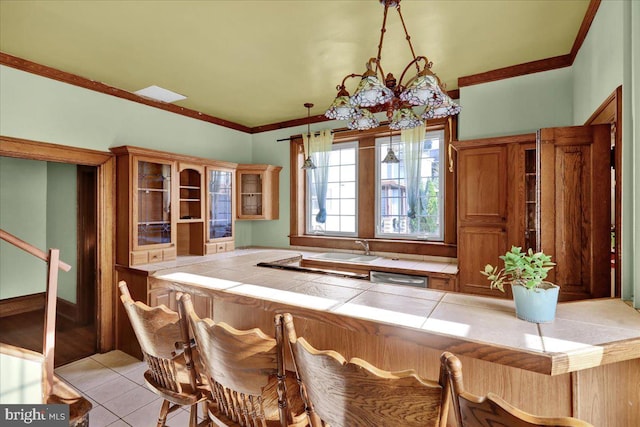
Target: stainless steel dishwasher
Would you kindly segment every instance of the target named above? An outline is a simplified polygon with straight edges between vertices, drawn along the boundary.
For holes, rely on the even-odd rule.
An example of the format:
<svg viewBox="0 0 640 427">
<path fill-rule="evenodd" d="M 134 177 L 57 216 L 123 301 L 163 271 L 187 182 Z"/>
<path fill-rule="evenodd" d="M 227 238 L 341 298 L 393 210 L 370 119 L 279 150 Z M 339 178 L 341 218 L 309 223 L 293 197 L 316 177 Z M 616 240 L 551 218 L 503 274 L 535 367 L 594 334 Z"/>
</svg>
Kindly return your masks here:
<svg viewBox="0 0 640 427">
<path fill-rule="evenodd" d="M 428 288 L 428 277 L 424 276 L 418 276 L 401 274 L 382 272 L 374 271 L 370 271 L 370 281 L 374 283 L 381 283 L 396 284 L 408 286 L 412 286 L 422 288 Z"/>
</svg>

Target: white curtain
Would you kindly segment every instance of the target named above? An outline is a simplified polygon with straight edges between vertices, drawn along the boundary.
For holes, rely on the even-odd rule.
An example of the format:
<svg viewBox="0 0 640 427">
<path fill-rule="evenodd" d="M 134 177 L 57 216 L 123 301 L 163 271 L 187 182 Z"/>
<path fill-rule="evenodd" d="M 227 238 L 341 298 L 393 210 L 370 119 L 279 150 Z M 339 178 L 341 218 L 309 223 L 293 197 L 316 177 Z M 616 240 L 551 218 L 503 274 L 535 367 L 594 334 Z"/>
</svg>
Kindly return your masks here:
<svg viewBox="0 0 640 427">
<path fill-rule="evenodd" d="M 308 148 L 308 152 L 316 168 L 309 171 L 309 174 L 313 174 L 313 178 L 314 188 L 317 199 L 319 210 L 316 216 L 317 223 L 325 223 L 326 219 L 326 198 L 328 182 L 328 168 L 333 140 L 333 135 L 331 131 L 327 129 L 320 132 L 319 135 L 311 135 L 310 139 L 303 133 L 303 144 Z"/>
<path fill-rule="evenodd" d="M 426 128 L 423 124 L 414 128 L 402 130 L 401 135 L 401 139 L 404 145 L 404 157 L 407 201 L 408 207 L 407 216 L 412 219 L 416 217 L 420 208 L 420 202 L 419 198 L 420 192 L 421 170 L 421 159 L 422 143 L 425 137 Z"/>
</svg>

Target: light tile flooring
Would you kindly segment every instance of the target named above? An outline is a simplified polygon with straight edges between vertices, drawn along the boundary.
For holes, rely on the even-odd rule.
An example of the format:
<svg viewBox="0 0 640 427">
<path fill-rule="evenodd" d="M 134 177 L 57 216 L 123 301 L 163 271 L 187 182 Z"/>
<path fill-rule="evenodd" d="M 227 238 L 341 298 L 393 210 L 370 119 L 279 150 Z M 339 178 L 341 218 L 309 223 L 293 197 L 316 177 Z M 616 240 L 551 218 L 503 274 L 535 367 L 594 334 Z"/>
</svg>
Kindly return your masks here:
<svg viewBox="0 0 640 427">
<path fill-rule="evenodd" d="M 76 389 L 92 403 L 93 407 L 90 413 L 89 418 L 91 427 L 117 426 L 150 427 L 156 427 L 162 400 L 159 396 L 150 391 L 145 385 L 143 375 L 146 369 L 146 364 L 123 352 L 117 350 L 106 353 L 94 355 L 60 367 L 55 370 L 56 375 L 62 378 Z M 166 424 L 170 427 L 188 426 L 189 418 L 188 409 L 181 408 L 169 415 Z"/>
</svg>

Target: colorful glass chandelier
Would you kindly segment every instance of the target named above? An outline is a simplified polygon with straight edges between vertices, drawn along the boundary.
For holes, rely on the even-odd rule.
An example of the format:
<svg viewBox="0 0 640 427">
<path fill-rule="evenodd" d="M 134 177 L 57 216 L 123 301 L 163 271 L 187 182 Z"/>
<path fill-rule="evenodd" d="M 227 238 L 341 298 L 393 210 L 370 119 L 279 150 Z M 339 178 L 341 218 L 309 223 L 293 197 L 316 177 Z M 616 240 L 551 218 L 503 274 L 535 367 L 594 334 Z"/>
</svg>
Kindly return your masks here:
<svg viewBox="0 0 640 427">
<path fill-rule="evenodd" d="M 338 94 L 325 115 L 328 119 L 345 120 L 350 129 L 364 130 L 379 126 L 379 122 L 373 114 L 377 112 L 386 111 L 389 127 L 394 130 L 409 129 L 420 125 L 427 119 L 443 118 L 458 114 L 462 108 L 450 98 L 438 76 L 431 71 L 432 63 L 424 56 L 416 56 L 400 8 L 400 0 L 379 0 L 384 7 L 384 14 L 377 56 L 368 60 L 364 74 L 348 74 L 337 87 Z M 398 81 L 390 72 L 386 77 L 381 64 L 381 56 L 389 8 L 395 8 L 398 12 L 413 59 L 403 70 Z M 360 81 L 353 95 L 350 95 L 345 86 L 347 79 L 361 77 Z M 416 74 L 402 82 L 412 66 L 416 67 Z M 414 107 L 425 106 L 424 111 L 418 116 L 414 111 Z"/>
</svg>

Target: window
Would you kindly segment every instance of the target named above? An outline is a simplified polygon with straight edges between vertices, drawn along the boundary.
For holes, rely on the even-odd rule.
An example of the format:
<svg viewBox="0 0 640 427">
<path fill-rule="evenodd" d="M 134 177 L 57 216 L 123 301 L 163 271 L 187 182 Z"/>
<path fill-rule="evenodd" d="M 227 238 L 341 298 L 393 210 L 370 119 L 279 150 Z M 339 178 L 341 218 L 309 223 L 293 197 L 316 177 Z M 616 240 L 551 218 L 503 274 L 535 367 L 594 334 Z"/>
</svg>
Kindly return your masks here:
<svg viewBox="0 0 640 427">
<path fill-rule="evenodd" d="M 357 236 L 357 141 L 347 142 L 348 143 L 335 144 L 329 157 L 328 165 L 324 171 L 321 167 L 308 171 L 306 192 L 307 196 L 307 204 L 306 221 L 308 234 Z M 318 186 L 322 185 L 322 177 L 325 173 L 327 177 L 326 192 L 325 219 L 320 213 L 320 206 L 317 195 Z"/>
<path fill-rule="evenodd" d="M 456 257 L 456 206 L 455 181 L 450 141 L 455 140 L 456 118 L 450 120 L 430 120 L 427 127 L 427 137 L 419 151 L 420 177 L 411 179 L 419 181 L 417 196 L 413 192 L 409 203 L 405 172 L 398 167 L 380 163 L 389 145 L 389 129 L 385 126 L 365 131 L 339 130 L 335 132 L 330 164 L 326 169 L 328 174 L 325 223 L 316 219 L 320 209 L 315 192 L 315 179 L 311 173 L 301 169 L 305 155 L 300 136 L 292 136 L 290 156 L 291 166 L 290 245 L 332 249 L 357 250 L 355 239 L 368 239 L 372 251 L 451 257 Z M 399 157 L 403 155 L 399 132 L 391 138 L 394 150 Z M 410 205 L 416 207 L 415 218 L 410 218 Z"/>
<path fill-rule="evenodd" d="M 443 240 L 443 209 L 444 181 L 440 179 L 444 152 L 441 148 L 444 137 L 444 130 L 428 132 L 420 145 L 416 176 L 417 177 L 414 201 L 410 195 L 411 186 L 406 173 L 406 157 L 404 151 L 404 144 L 397 135 L 391 139 L 383 137 L 376 139 L 376 201 L 376 237 L 414 239 Z M 400 163 L 381 163 L 390 145 L 400 160 Z"/>
</svg>

